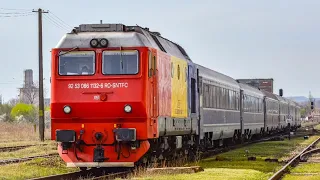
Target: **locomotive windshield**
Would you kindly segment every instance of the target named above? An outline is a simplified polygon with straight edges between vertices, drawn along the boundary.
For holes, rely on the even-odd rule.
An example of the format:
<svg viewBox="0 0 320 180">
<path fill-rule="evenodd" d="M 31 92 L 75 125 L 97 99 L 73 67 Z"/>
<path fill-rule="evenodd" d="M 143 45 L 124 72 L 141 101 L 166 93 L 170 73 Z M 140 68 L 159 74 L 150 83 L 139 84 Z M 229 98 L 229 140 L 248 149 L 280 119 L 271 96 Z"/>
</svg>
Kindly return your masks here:
<svg viewBox="0 0 320 180">
<path fill-rule="evenodd" d="M 70 52 L 66 54 L 60 56 L 59 61 L 59 74 L 62 75 L 93 75 L 95 72 L 95 53 L 92 51 L 77 51 L 75 52 Z"/>
<path fill-rule="evenodd" d="M 102 66 L 102 70 L 103 74 L 108 75 L 121 75 L 119 74 L 130 75 L 137 74 L 139 70 L 138 53 L 138 51 L 127 51 L 123 50 L 125 51 L 104 51 L 103 53 Z"/>
</svg>

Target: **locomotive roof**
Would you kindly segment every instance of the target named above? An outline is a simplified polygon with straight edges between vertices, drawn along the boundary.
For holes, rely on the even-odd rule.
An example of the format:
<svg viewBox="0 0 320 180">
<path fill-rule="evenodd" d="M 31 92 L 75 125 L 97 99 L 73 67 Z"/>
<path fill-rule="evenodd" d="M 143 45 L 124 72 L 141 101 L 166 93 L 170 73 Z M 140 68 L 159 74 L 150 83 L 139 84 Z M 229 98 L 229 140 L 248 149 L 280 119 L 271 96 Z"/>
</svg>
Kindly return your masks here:
<svg viewBox="0 0 320 180">
<path fill-rule="evenodd" d="M 90 48 L 90 40 L 94 38 L 106 38 L 108 41 L 108 47 L 152 47 L 182 59 L 191 60 L 183 48 L 179 45 L 163 37 L 157 32 L 152 32 L 147 28 L 143 28 L 139 26 L 126 26 L 122 24 L 81 24 L 69 33 L 65 34 L 55 48 L 71 48 L 75 47 L 84 48 Z"/>
<path fill-rule="evenodd" d="M 264 90 L 261 90 L 262 93 L 267 97 L 271 99 L 273 99 L 277 101 L 278 101 L 278 99 L 274 94 Z"/>
<path fill-rule="evenodd" d="M 241 89 L 244 90 L 245 94 L 253 95 L 256 96 L 263 97 L 264 95 L 260 90 L 249 85 L 243 83 L 239 83 Z"/>
<path fill-rule="evenodd" d="M 217 83 L 226 85 L 233 88 L 238 89 L 240 88 L 238 84 L 235 79 L 232 78 L 226 75 L 220 73 L 211 69 L 210 69 L 198 64 L 195 64 L 200 71 L 199 70 L 199 75 L 209 80 L 217 82 Z"/>
</svg>

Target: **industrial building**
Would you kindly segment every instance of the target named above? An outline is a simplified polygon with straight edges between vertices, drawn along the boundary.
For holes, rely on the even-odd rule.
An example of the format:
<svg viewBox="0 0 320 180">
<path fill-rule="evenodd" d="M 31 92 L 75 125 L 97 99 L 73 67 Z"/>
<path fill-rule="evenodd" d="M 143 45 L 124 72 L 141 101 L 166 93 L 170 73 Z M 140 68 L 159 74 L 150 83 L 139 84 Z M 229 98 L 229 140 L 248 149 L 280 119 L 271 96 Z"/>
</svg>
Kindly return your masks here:
<svg viewBox="0 0 320 180">
<path fill-rule="evenodd" d="M 22 88 L 19 88 L 19 96 L 20 102 L 22 102 L 26 104 L 31 104 L 38 105 L 39 103 L 39 88 L 36 86 L 35 85 L 33 81 L 33 73 L 32 69 L 28 69 L 24 71 L 24 83 Z"/>
<path fill-rule="evenodd" d="M 271 78 L 269 79 L 237 79 L 238 82 L 250 85 L 259 89 L 267 91 L 273 93 L 273 81 L 275 81 Z"/>
</svg>

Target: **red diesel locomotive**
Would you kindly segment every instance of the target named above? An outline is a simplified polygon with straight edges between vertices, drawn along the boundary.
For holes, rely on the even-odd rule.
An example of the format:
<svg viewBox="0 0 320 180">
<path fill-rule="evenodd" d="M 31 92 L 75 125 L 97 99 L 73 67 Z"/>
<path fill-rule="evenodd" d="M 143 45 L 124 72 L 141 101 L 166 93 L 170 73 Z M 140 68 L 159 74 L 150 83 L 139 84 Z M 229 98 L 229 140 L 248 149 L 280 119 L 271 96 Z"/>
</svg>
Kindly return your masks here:
<svg viewBox="0 0 320 180">
<path fill-rule="evenodd" d="M 168 127 L 165 122 L 173 121 L 176 125 L 170 133 L 181 134 L 195 132 L 196 124 L 192 130 L 192 122 L 187 113 L 187 98 L 188 68 L 188 62 L 184 50 L 178 45 L 158 36 L 147 29 L 136 26 L 126 26 L 119 24 L 84 24 L 76 28 L 70 33 L 66 34 L 52 51 L 51 113 L 52 139 L 59 142 L 58 150 L 61 157 L 66 162 L 68 167 L 133 167 L 138 160 L 146 162 L 147 158 L 141 158 L 149 152 L 154 153 L 154 157 L 159 157 L 159 146 L 166 146 L 167 151 L 170 145 L 181 146 L 183 142 L 188 142 L 190 138 L 182 140 L 182 136 L 172 139 L 158 139 L 160 134 L 170 134 Z M 179 54 L 174 57 L 169 52 L 165 53 L 159 50 L 160 41 L 165 42 L 172 53 Z M 174 73 L 173 66 L 180 74 L 172 78 Z M 174 115 L 176 119 L 171 118 Z M 193 77 L 193 73 L 189 77 Z M 165 127 L 157 127 L 161 125 Z"/>
<path fill-rule="evenodd" d="M 182 157 L 194 158 L 197 150 L 213 149 L 228 143 L 233 143 L 247 141 L 256 136 L 260 137 L 288 129 L 294 130 L 301 126 L 299 105 L 283 97 L 266 92 L 238 82 L 234 79 L 221 73 L 192 62 L 183 48 L 170 40 L 163 38 L 160 34 L 138 26 L 127 26 L 120 24 L 82 24 L 64 36 L 52 51 L 51 94 L 51 138 L 59 142 L 58 149 L 61 158 L 66 162 L 68 167 L 133 167 L 141 164 L 145 165 L 165 159 L 176 159 Z"/>
</svg>

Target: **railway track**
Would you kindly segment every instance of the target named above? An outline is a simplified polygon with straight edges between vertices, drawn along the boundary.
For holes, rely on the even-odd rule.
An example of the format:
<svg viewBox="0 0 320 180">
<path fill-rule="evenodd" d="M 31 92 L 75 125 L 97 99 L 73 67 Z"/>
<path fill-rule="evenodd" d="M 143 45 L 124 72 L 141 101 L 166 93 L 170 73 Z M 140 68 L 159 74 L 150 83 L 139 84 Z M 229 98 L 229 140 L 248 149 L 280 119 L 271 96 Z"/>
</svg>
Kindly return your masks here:
<svg viewBox="0 0 320 180">
<path fill-rule="evenodd" d="M 55 156 L 58 156 L 58 153 L 51 153 L 53 154 L 49 154 L 43 155 L 33 156 L 21 158 L 8 159 L 4 160 L 0 160 L 0 165 L 10 164 L 14 163 L 18 163 L 32 160 L 38 158 L 47 158 Z"/>
<path fill-rule="evenodd" d="M 47 180 L 66 179 L 70 180 L 75 179 L 73 180 L 78 179 L 89 178 L 92 180 L 103 180 L 108 179 L 125 178 L 132 172 L 133 168 L 94 168 L 92 169 L 91 169 L 83 171 L 79 171 L 68 173 L 57 175 L 55 175 L 44 177 L 29 179 L 32 180 Z"/>
<path fill-rule="evenodd" d="M 278 171 L 271 177 L 270 176 L 269 180 L 278 180 L 282 178 L 286 173 L 289 173 L 289 168 L 292 167 L 296 166 L 298 164 L 302 161 L 306 161 L 309 156 L 314 153 L 320 152 L 320 150 L 319 148 L 313 149 L 317 143 L 318 144 L 320 141 L 320 137 L 318 138 L 305 148 L 297 155 L 294 157 Z"/>
<path fill-rule="evenodd" d="M 243 147 L 253 144 L 263 142 L 276 140 L 280 138 L 288 138 L 289 135 L 284 133 L 280 133 L 282 134 L 277 134 L 272 136 L 260 139 L 254 140 L 248 141 L 250 142 L 245 142 L 242 144 L 238 144 L 222 148 L 218 148 L 213 150 L 210 150 L 204 153 L 202 153 L 201 158 L 201 159 L 216 155 L 222 153 L 226 152 Z M 307 135 L 309 136 L 317 134 L 319 134 L 320 132 L 315 130 L 313 130 L 308 133 L 299 131 L 300 132 L 296 132 L 294 135 L 290 135 L 290 138 L 297 137 L 302 137 Z M 313 129 L 313 126 L 308 126 L 310 127 L 304 127 L 307 129 Z"/>
<path fill-rule="evenodd" d="M 29 148 L 27 147 L 41 146 L 45 146 L 48 144 L 42 144 L 38 145 L 32 144 L 34 145 L 26 145 L 14 146 L 4 147 L 0 147 L 0 152 L 9 152 L 16 151 L 22 149 Z"/>
<path fill-rule="evenodd" d="M 22 145 L 24 146 L 19 146 L 5 147 L 0 147 L 0 152 L 8 152 L 15 151 L 26 148 L 31 147 L 36 145 Z"/>
<path fill-rule="evenodd" d="M 93 180 L 111 179 L 120 178 L 124 178 L 126 177 L 135 170 L 132 168 L 131 169 L 125 168 L 120 169 L 118 168 L 113 169 L 107 168 L 108 169 L 100 168 L 94 168 L 89 170 L 73 172 L 69 173 L 44 177 L 37 178 L 31 179 L 34 180 L 44 180 L 65 179 L 75 179 L 84 178 L 88 177 Z M 225 147 L 209 151 L 200 155 L 201 159 L 219 154 L 225 152 L 235 149 L 243 147 L 249 145 L 261 142 L 269 141 L 274 140 L 280 136 L 284 138 L 288 136 L 289 135 L 278 134 L 273 136 L 252 141 L 237 145 Z M 296 135 L 292 135 L 291 137 L 302 137 L 306 135 L 311 135 L 316 132 L 314 131 L 311 132 L 307 134 L 302 132 L 297 133 Z"/>
</svg>

